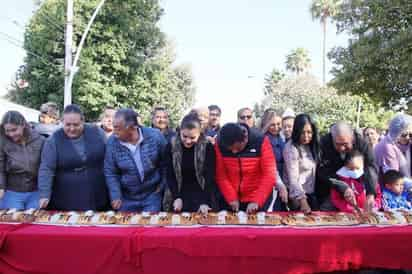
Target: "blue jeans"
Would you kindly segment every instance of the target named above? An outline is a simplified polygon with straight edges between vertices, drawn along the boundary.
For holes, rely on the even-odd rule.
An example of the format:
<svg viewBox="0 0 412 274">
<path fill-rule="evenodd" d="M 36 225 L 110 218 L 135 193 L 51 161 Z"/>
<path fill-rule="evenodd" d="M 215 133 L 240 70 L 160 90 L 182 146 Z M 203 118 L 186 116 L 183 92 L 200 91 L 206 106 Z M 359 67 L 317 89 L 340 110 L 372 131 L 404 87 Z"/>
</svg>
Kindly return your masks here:
<svg viewBox="0 0 412 274">
<path fill-rule="evenodd" d="M 39 208 L 39 195 L 38 191 L 32 192 L 24 192 L 6 191 L 2 200 L 0 200 L 1 208 L 15 208 L 19 210 L 23 210 L 33 208 Z"/>
<path fill-rule="evenodd" d="M 160 192 L 154 192 L 150 194 L 144 199 L 142 200 L 134 200 L 130 199 L 122 198 L 122 202 L 121 207 L 119 210 L 121 211 L 140 212 L 144 211 L 149 212 L 158 212 L 161 210 L 161 206 L 162 196 Z"/>
</svg>

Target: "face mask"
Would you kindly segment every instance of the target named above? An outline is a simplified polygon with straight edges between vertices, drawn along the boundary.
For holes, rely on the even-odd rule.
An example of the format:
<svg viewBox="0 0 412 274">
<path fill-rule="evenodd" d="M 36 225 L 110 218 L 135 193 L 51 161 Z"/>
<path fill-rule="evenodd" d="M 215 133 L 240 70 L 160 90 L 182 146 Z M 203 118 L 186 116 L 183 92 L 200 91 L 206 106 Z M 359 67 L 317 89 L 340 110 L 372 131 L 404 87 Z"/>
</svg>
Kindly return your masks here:
<svg viewBox="0 0 412 274">
<path fill-rule="evenodd" d="M 364 173 L 363 169 L 351 170 L 345 167 L 342 167 L 342 168 L 338 170 L 336 174 L 340 176 L 349 178 L 356 179 L 360 178 Z"/>
</svg>

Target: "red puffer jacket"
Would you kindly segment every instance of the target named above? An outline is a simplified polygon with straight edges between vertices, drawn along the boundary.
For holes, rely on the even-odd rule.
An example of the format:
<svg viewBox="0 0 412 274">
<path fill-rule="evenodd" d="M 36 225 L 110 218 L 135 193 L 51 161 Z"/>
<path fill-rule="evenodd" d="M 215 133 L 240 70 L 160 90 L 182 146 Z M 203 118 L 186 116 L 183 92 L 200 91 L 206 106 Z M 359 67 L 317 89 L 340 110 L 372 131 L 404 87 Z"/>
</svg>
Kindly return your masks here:
<svg viewBox="0 0 412 274">
<path fill-rule="evenodd" d="M 355 195 L 357 206 L 362 209 L 364 208 L 366 200 L 366 193 L 363 181 L 363 177 L 356 179 L 351 178 L 347 177 L 338 176 L 339 180 L 345 182 L 353 191 Z M 355 212 L 355 208 L 349 203 L 344 199 L 343 195 L 333 188 L 331 191 L 331 202 L 339 211 L 352 213 Z"/>
<path fill-rule="evenodd" d="M 344 182 L 354 191 L 357 205 L 360 209 L 364 209 L 366 202 L 366 192 L 364 184 L 364 178 L 363 176 L 358 179 L 354 179 L 349 177 L 338 176 L 338 179 Z M 354 207 L 345 200 L 342 194 L 335 189 L 331 189 L 331 201 L 334 206 L 340 211 L 349 213 L 356 212 Z M 375 201 L 375 209 L 381 209 L 382 205 L 382 196 L 379 184 L 377 184 L 375 192 L 376 192 Z"/>
<path fill-rule="evenodd" d="M 272 193 L 272 190 L 276 182 L 275 172 L 276 166 L 276 162 L 269 139 L 263 136 L 250 134 L 248 143 L 245 149 L 241 153 L 234 154 L 216 143 L 215 147 L 216 155 L 216 182 L 225 199 L 229 203 L 238 200 L 241 202 L 253 202 L 258 203 L 259 207 L 263 206 L 266 201 Z"/>
</svg>

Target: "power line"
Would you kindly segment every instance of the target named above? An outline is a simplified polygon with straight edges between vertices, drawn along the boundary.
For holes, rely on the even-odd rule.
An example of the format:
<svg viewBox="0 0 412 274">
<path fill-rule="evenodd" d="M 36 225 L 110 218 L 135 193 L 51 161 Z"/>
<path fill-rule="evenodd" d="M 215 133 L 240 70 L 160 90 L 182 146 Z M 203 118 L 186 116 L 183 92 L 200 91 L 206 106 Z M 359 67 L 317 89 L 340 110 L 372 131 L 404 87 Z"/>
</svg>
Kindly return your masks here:
<svg viewBox="0 0 412 274">
<path fill-rule="evenodd" d="M 23 41 L 19 40 L 20 39 L 15 38 L 8 34 L 1 31 L 0 30 L 0 34 L 8 38 L 9 39 L 10 39 L 22 44 L 22 45 L 24 44 Z"/>
<path fill-rule="evenodd" d="M 48 24 L 50 24 L 58 30 L 63 32 L 65 31 L 63 27 L 56 21 L 48 15 L 46 11 L 40 11 L 36 13 L 43 18 Z M 27 25 L 24 25 L 19 22 L 15 19 L 9 16 L 1 16 L 5 19 L 7 19 L 9 20 L 15 25 L 24 30 L 26 30 Z"/>
<path fill-rule="evenodd" d="M 27 50 L 22 46 L 22 42 L 15 38 L 7 34 L 0 31 L 0 35 L 3 35 L 4 40 L 5 40 L 11 44 L 22 49 L 32 56 L 39 58 L 40 61 L 44 64 L 48 66 L 55 66 L 56 64 L 51 63 L 47 60 L 41 56 L 33 52 Z"/>
<path fill-rule="evenodd" d="M 25 32 L 27 31 L 26 29 L 27 25 L 23 25 L 16 20 L 8 16 L 7 17 L 13 24 L 21 29 Z M 56 40 L 48 39 L 50 42 L 54 42 L 63 44 L 65 42 L 61 39 L 58 39 L 58 37 L 56 37 Z M 6 18 L 5 16 L 4 18 Z M 19 42 L 21 42 L 20 40 Z"/>
<path fill-rule="evenodd" d="M 15 45 L 15 46 L 20 48 L 24 50 L 24 49 L 21 44 L 19 44 L 11 39 L 7 38 L 8 37 L 3 37 L 3 39 L 12 44 Z"/>
<path fill-rule="evenodd" d="M 12 23 L 21 29 L 25 31 L 26 31 L 26 26 L 19 23 L 17 20 L 13 19 L 12 18 Z"/>
<path fill-rule="evenodd" d="M 25 31 L 25 26 L 22 26 L 22 24 L 20 24 L 17 20 L 12 18 L 13 17 L 7 16 L 1 16 L 0 19 L 1 19 L 7 22 L 8 23 L 10 23 L 10 20 L 12 24 Z"/>
<path fill-rule="evenodd" d="M 59 25 L 60 24 L 53 20 L 49 15 L 48 17 L 47 12 L 43 11 L 39 11 L 38 14 L 41 16 L 49 23 L 59 30 L 63 32 L 65 31 L 63 27 Z"/>
</svg>

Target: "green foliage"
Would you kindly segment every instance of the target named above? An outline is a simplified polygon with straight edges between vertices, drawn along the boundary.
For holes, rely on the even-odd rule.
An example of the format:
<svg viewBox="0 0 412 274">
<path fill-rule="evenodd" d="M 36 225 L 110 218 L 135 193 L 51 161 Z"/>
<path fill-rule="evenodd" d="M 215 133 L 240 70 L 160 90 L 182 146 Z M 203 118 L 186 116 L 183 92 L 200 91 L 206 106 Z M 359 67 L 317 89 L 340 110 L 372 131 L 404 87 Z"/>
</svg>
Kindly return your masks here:
<svg viewBox="0 0 412 274">
<path fill-rule="evenodd" d="M 292 50 L 286 57 L 286 70 L 296 73 L 298 75 L 304 72 L 307 72 L 311 65 L 311 60 L 309 56 L 309 54 L 307 50 L 303 48 L 299 48 Z"/>
<path fill-rule="evenodd" d="M 351 38 L 347 47 L 337 47 L 328 54 L 336 67 L 331 71 L 335 77 L 331 83 L 340 91 L 349 92 L 356 94 L 368 94 L 374 101 L 389 105 L 393 105 L 403 98 L 410 102 L 412 90 L 412 5 L 410 0 L 384 0 L 380 1 L 370 0 L 353 0 L 344 2 L 339 13 L 335 17 L 339 31 L 349 33 Z"/>
<path fill-rule="evenodd" d="M 359 123 L 359 127 L 370 126 L 380 128 L 385 128 L 388 121 L 394 113 L 376 104 L 366 97 L 355 96 L 347 94 L 338 94 L 334 88 L 323 88 L 313 76 L 306 75 L 284 78 L 272 87 L 274 92 L 265 98 L 261 105 L 254 108 L 261 111 L 270 107 L 282 111 L 289 107 L 298 113 L 308 113 L 315 119 L 321 132 L 326 132 L 333 123 L 343 120 L 351 123 L 356 127 L 359 102 L 361 105 L 361 109 Z"/>
<path fill-rule="evenodd" d="M 96 19 L 87 38 L 79 60 L 79 70 L 74 79 L 73 88 L 73 102 L 82 106 L 88 119 L 95 119 L 106 105 L 136 108 L 147 122 L 152 107 L 160 105 L 164 106 L 174 114 L 172 121 L 176 122 L 184 111 L 193 104 L 195 90 L 192 80 L 190 67 L 173 65 L 175 57 L 173 50 L 166 40 L 165 34 L 160 31 L 158 24 L 163 12 L 158 0 L 112 0 L 106 2 Z M 66 5 L 64 0 L 45 0 L 32 18 L 26 30 L 24 46 L 26 50 L 34 52 L 40 57 L 28 55 L 25 60 L 25 68 L 19 77 L 29 82 L 29 86 L 23 90 L 16 89 L 8 95 L 15 101 L 36 108 L 46 101 L 55 101 L 63 105 L 64 69 L 64 30 Z M 90 17 L 99 1 L 91 0 L 89 1 L 75 1 L 74 14 L 74 46 L 78 44 Z"/>
<path fill-rule="evenodd" d="M 265 75 L 264 84 L 264 95 L 269 95 L 273 93 L 273 91 L 272 87 L 285 77 L 285 74 L 281 71 L 275 68 L 274 68 L 270 74 Z"/>
<path fill-rule="evenodd" d="M 319 20 L 322 22 L 326 22 L 327 19 L 336 15 L 340 10 L 340 5 L 341 5 L 343 1 L 339 0 L 313 0 L 311 5 L 310 7 L 310 11 L 313 20 Z"/>
</svg>

